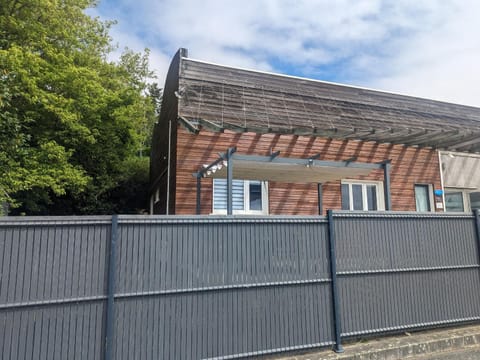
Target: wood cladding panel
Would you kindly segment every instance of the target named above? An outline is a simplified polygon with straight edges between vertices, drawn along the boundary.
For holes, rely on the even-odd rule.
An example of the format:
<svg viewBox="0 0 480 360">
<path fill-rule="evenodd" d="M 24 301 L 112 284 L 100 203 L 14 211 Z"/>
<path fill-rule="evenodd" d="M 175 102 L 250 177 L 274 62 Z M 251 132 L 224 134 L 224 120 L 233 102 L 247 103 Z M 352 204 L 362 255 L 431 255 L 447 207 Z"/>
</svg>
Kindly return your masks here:
<svg viewBox="0 0 480 360">
<path fill-rule="evenodd" d="M 392 209 L 398 211 L 415 211 L 414 184 L 432 184 L 436 189 L 441 187 L 437 152 L 431 149 L 408 147 L 400 145 L 381 144 L 349 140 L 334 140 L 325 138 L 290 135 L 225 132 L 221 133 L 202 131 L 195 136 L 179 126 L 177 139 L 176 184 L 176 195 L 175 214 L 195 214 L 196 204 L 196 179 L 191 175 L 204 164 L 208 164 L 218 158 L 218 153 L 226 151 L 228 147 L 236 147 L 239 154 L 268 155 L 271 150 L 280 152 L 281 157 L 306 158 L 320 152 L 322 160 L 345 160 L 355 156 L 359 162 L 375 163 L 388 159 L 392 159 L 391 183 Z M 279 215 L 318 215 L 317 184 L 285 183 L 269 182 L 269 213 Z M 323 184 L 323 209 L 341 209 L 340 180 Z M 201 214 L 208 214 L 212 213 L 212 179 L 202 179 L 202 193 Z M 354 179 L 383 181 L 383 170 L 373 170 L 369 175 L 357 177 Z"/>
</svg>

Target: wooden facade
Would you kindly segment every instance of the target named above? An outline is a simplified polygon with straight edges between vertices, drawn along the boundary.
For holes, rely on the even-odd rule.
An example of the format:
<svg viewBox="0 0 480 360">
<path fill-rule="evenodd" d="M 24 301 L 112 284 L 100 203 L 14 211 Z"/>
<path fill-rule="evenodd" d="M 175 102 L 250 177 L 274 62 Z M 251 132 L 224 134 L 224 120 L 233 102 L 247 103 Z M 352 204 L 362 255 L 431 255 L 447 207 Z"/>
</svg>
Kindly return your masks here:
<svg viewBox="0 0 480 360">
<path fill-rule="evenodd" d="M 415 211 L 415 184 L 430 185 L 431 189 L 442 189 L 438 149 L 478 151 L 480 142 L 480 109 L 464 106 L 309 80 L 226 67 L 188 59 L 186 50 L 181 49 L 172 61 L 166 82 L 160 118 L 154 133 L 151 161 L 151 207 L 154 213 L 183 214 L 196 214 L 196 180 L 192 175 L 204 164 L 209 164 L 230 147 L 236 147 L 239 154 L 266 155 L 279 150 L 282 157 L 307 158 L 319 152 L 322 160 L 340 161 L 355 158 L 358 162 L 375 163 L 391 159 L 391 189 L 392 211 Z M 304 183 L 284 183 L 270 182 L 268 186 L 268 214 L 301 215 L 318 215 L 317 184 L 309 183 L 306 178 Z M 340 180 L 323 184 L 323 211 L 341 208 Z M 212 179 L 202 179 L 201 214 L 212 214 Z M 356 179 L 382 181 L 384 172 L 374 169 L 370 174 Z M 436 204 L 443 202 L 440 196 L 434 199 Z"/>
<path fill-rule="evenodd" d="M 344 160 L 354 157 L 360 162 L 380 162 L 386 159 L 392 159 L 391 185 L 392 201 L 392 210 L 415 210 L 414 184 L 431 184 L 435 188 L 441 188 L 438 156 L 436 150 L 349 140 L 335 140 L 318 137 L 274 134 L 237 133 L 229 131 L 222 133 L 202 131 L 198 134 L 188 133 L 185 129 L 179 128 L 177 138 L 176 214 L 195 214 L 196 199 L 195 194 L 196 179 L 191 175 L 203 164 L 207 164 L 215 160 L 219 152 L 223 152 L 229 147 L 236 146 L 239 153 L 257 155 L 268 155 L 271 150 L 279 151 L 283 157 L 306 158 L 320 152 L 323 160 Z M 307 183 L 272 183 L 268 185 L 269 193 L 269 214 L 288 215 L 313 215 L 318 213 L 317 184 Z M 340 182 L 336 181 L 323 184 L 323 209 L 341 209 Z M 212 213 L 212 179 L 202 179 L 201 214 L 208 214 Z M 366 180 L 383 181 L 383 170 L 373 170 L 370 175 L 356 178 Z"/>
</svg>

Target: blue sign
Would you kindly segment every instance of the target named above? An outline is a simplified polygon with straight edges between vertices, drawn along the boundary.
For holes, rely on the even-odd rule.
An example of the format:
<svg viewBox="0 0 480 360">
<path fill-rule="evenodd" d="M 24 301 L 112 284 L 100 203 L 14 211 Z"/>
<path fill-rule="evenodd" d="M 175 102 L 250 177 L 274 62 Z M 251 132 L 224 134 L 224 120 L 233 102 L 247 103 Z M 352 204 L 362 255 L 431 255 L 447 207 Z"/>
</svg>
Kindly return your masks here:
<svg viewBox="0 0 480 360">
<path fill-rule="evenodd" d="M 442 196 L 443 194 L 443 190 L 439 189 L 438 189 L 434 191 L 434 194 L 437 196 Z"/>
</svg>

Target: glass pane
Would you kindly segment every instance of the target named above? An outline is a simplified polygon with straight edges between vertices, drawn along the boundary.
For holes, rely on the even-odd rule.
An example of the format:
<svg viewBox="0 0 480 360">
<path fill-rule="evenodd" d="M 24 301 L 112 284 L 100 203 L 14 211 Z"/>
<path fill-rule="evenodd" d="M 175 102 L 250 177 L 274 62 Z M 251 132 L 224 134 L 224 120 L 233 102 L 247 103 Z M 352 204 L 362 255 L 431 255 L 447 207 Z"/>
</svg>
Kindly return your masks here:
<svg viewBox="0 0 480 360">
<path fill-rule="evenodd" d="M 342 184 L 341 187 L 341 194 L 342 210 L 350 210 L 349 195 L 349 185 L 347 184 Z"/>
<path fill-rule="evenodd" d="M 368 185 L 366 186 L 367 196 L 367 200 L 368 210 L 374 211 L 377 210 L 377 186 L 375 185 Z"/>
<path fill-rule="evenodd" d="M 213 206 L 214 210 L 227 210 L 227 183 L 226 179 L 213 179 L 214 183 Z M 232 192 L 233 210 L 244 210 L 244 180 L 233 180 L 232 185 Z"/>
<path fill-rule="evenodd" d="M 480 209 L 480 192 L 473 192 L 469 194 L 470 198 L 471 209 L 473 210 L 476 209 Z"/>
<path fill-rule="evenodd" d="M 257 210 L 261 211 L 262 209 L 262 193 L 261 184 L 260 182 L 256 182 L 250 181 L 249 186 L 249 199 L 250 205 L 249 203 L 250 209 L 248 210 Z"/>
<path fill-rule="evenodd" d="M 430 211 L 430 203 L 429 198 L 428 185 L 415 185 L 415 190 L 416 210 L 419 211 Z"/>
<path fill-rule="evenodd" d="M 353 210 L 363 210 L 363 202 L 362 189 L 362 185 L 356 184 L 352 184 L 352 190 L 353 206 Z"/>
<path fill-rule="evenodd" d="M 463 212 L 464 210 L 463 197 L 463 193 L 461 192 L 452 192 L 448 193 L 445 193 L 445 207 L 446 211 L 451 212 Z"/>
</svg>

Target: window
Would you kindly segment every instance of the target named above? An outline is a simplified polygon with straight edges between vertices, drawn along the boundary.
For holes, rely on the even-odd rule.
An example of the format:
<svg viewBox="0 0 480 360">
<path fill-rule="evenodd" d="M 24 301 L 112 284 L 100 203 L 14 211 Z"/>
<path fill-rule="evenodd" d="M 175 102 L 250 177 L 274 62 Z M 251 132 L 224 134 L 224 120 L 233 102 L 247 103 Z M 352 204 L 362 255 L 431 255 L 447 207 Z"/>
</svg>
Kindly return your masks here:
<svg viewBox="0 0 480 360">
<path fill-rule="evenodd" d="M 267 183 L 265 182 L 249 180 L 233 180 L 232 185 L 232 205 L 234 214 L 268 214 L 268 196 Z M 220 214 L 226 214 L 227 210 L 227 183 L 226 179 L 213 179 L 213 213 Z"/>
<path fill-rule="evenodd" d="M 464 197 L 463 192 L 447 192 L 449 193 L 445 193 L 445 208 L 447 212 L 461 212 L 465 211 L 464 201 Z"/>
<path fill-rule="evenodd" d="M 472 192 L 470 193 L 469 194 L 470 206 L 472 211 L 476 209 L 480 209 L 480 192 Z"/>
<path fill-rule="evenodd" d="M 432 211 L 433 205 L 432 207 L 433 200 L 432 195 L 431 197 L 432 191 L 432 186 L 430 185 L 416 184 L 414 188 L 415 193 L 416 211 L 427 212 Z"/>
<path fill-rule="evenodd" d="M 369 211 L 382 210 L 384 209 L 383 190 L 383 184 L 380 182 L 369 182 L 344 180 L 341 185 L 342 209 L 345 210 L 362 210 Z"/>
<path fill-rule="evenodd" d="M 445 191 L 445 210 L 448 212 L 470 212 L 476 209 L 480 209 L 480 192 L 476 191 L 470 191 L 462 189 L 453 189 Z"/>
</svg>

